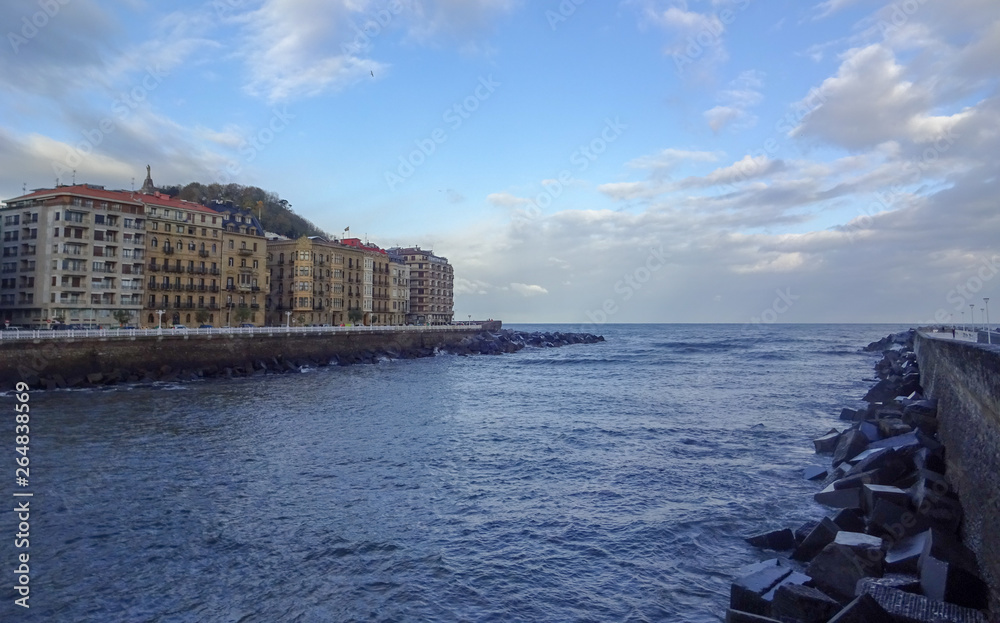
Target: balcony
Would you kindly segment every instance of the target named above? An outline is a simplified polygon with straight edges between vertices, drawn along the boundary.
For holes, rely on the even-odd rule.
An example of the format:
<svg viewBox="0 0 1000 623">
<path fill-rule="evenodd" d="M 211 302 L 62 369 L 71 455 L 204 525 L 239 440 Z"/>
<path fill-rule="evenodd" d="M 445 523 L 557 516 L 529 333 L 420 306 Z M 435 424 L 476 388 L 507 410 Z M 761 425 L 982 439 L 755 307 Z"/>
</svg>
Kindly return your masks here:
<svg viewBox="0 0 1000 623">
<path fill-rule="evenodd" d="M 183 302 L 181 306 L 182 309 L 193 309 L 194 307 L 194 303 L 192 302 Z"/>
<path fill-rule="evenodd" d="M 153 263 L 149 263 L 148 267 L 151 272 L 158 272 L 162 269 L 162 265 L 157 264 Z"/>
<path fill-rule="evenodd" d="M 207 305 L 207 309 L 216 311 L 219 310 L 219 305 L 216 303 L 211 303 Z"/>
<path fill-rule="evenodd" d="M 183 288 L 187 291 L 196 291 L 197 286 L 193 284 L 188 284 Z"/>
<path fill-rule="evenodd" d="M 251 303 L 250 306 L 251 309 L 256 310 L 260 309 L 260 304 L 258 303 Z"/>
<path fill-rule="evenodd" d="M 198 255 L 203 258 L 207 258 L 210 255 L 209 251 L 205 250 L 199 250 Z"/>
<path fill-rule="evenodd" d="M 260 291 L 260 287 L 256 286 L 252 286 L 251 289 L 252 292 L 258 292 Z"/>
<path fill-rule="evenodd" d="M 175 251 L 173 247 L 163 247 L 162 252 L 166 255 L 173 255 Z"/>
<path fill-rule="evenodd" d="M 241 256 L 249 256 L 253 255 L 253 251 L 252 250 L 243 248 L 244 249 L 239 249 L 238 254 Z"/>
<path fill-rule="evenodd" d="M 220 275 L 221 273 L 220 269 L 216 268 L 211 268 L 213 269 L 209 269 L 209 274 L 212 275 Z"/>
<path fill-rule="evenodd" d="M 208 286 L 208 289 L 210 292 L 217 293 L 221 290 L 219 286 L 213 286 L 215 285 L 211 286 Z"/>
</svg>

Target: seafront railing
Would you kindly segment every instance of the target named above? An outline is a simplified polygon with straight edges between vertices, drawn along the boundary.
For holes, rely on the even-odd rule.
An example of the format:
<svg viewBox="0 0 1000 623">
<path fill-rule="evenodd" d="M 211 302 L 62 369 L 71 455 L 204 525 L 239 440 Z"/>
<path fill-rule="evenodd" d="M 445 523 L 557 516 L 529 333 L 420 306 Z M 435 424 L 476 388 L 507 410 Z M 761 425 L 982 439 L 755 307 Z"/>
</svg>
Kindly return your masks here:
<svg viewBox="0 0 1000 623">
<path fill-rule="evenodd" d="M 168 337 L 226 335 L 262 335 L 269 336 L 277 334 L 362 334 L 377 333 L 443 331 L 460 331 L 481 330 L 483 325 L 473 324 L 461 325 L 431 325 L 353 326 L 297 327 L 276 326 L 266 327 L 229 327 L 180 329 L 168 328 L 136 329 L 116 329 L 18 330 L 0 330 L 0 342 L 34 340 L 74 340 L 84 338 L 122 338 L 168 336 Z"/>
</svg>

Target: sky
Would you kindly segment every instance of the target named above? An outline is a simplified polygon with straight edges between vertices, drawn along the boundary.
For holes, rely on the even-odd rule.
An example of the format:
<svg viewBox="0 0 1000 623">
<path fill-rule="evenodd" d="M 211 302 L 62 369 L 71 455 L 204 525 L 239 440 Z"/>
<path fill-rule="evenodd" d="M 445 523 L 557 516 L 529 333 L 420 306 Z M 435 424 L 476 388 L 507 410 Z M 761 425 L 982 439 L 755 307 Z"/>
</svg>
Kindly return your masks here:
<svg viewBox="0 0 1000 623">
<path fill-rule="evenodd" d="M 616 0 L 218 0 L 159 3 L 143 0 L 7 0 L 0 5 L 0 198 L 76 180 L 122 190 L 140 186 L 149 163 L 156 185 L 221 182 L 260 186 L 290 201 L 292 209 L 334 236 L 349 231 L 382 246 L 420 245 L 448 258 L 455 267 L 455 318 L 498 318 L 510 322 L 720 322 L 744 324 L 818 322 L 965 323 L 982 320 L 983 297 L 1000 293 L 1000 221 L 998 179 L 1000 156 L 1000 3 L 995 0 Z"/>
</svg>

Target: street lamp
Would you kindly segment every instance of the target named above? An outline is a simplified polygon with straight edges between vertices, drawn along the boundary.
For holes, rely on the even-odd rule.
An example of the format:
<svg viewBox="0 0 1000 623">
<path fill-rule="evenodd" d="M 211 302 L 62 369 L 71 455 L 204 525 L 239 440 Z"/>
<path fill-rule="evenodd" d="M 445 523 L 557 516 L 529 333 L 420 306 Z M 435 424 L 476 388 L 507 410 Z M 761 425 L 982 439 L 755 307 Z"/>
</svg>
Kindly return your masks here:
<svg viewBox="0 0 1000 623">
<path fill-rule="evenodd" d="M 963 309 L 961 313 L 962 315 L 962 321 L 963 331 L 965 327 L 964 313 L 965 313 Z"/>
<path fill-rule="evenodd" d="M 290 317 L 293 313 L 290 311 L 286 311 L 286 328 L 290 328 Z"/>
<path fill-rule="evenodd" d="M 975 330 L 974 309 L 974 304 L 970 304 L 970 326 L 971 324 L 970 330 Z"/>
<path fill-rule="evenodd" d="M 986 306 L 985 308 L 986 320 L 986 328 L 988 340 L 988 344 L 991 344 L 991 329 L 989 319 L 988 311 L 988 307 L 989 297 L 984 297 L 984 301 Z"/>
<path fill-rule="evenodd" d="M 161 309 L 156 311 L 158 315 L 158 330 L 162 330 L 162 316 L 165 312 L 166 311 Z"/>
</svg>

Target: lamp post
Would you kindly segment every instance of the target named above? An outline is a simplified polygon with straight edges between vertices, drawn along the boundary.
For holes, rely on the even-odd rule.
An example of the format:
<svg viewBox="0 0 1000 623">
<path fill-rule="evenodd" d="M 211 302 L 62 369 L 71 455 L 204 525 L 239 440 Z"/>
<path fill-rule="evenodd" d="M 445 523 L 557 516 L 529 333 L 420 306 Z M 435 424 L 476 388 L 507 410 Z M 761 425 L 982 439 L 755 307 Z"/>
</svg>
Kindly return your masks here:
<svg viewBox="0 0 1000 623">
<path fill-rule="evenodd" d="M 156 311 L 158 315 L 158 330 L 162 330 L 162 316 L 165 312 L 166 311 L 161 309 Z"/>
<path fill-rule="evenodd" d="M 963 331 L 965 327 L 964 313 L 965 313 L 963 309 L 961 313 L 962 315 L 962 321 Z"/>
<path fill-rule="evenodd" d="M 290 317 L 293 313 L 290 311 L 286 311 L 286 328 L 290 328 Z"/>
<path fill-rule="evenodd" d="M 970 330 L 975 330 L 974 309 L 974 304 L 970 304 Z"/>
<path fill-rule="evenodd" d="M 985 306 L 986 328 L 988 340 L 988 344 L 991 344 L 991 329 L 989 319 L 988 311 L 988 307 L 989 297 L 984 297 Z"/>
</svg>

